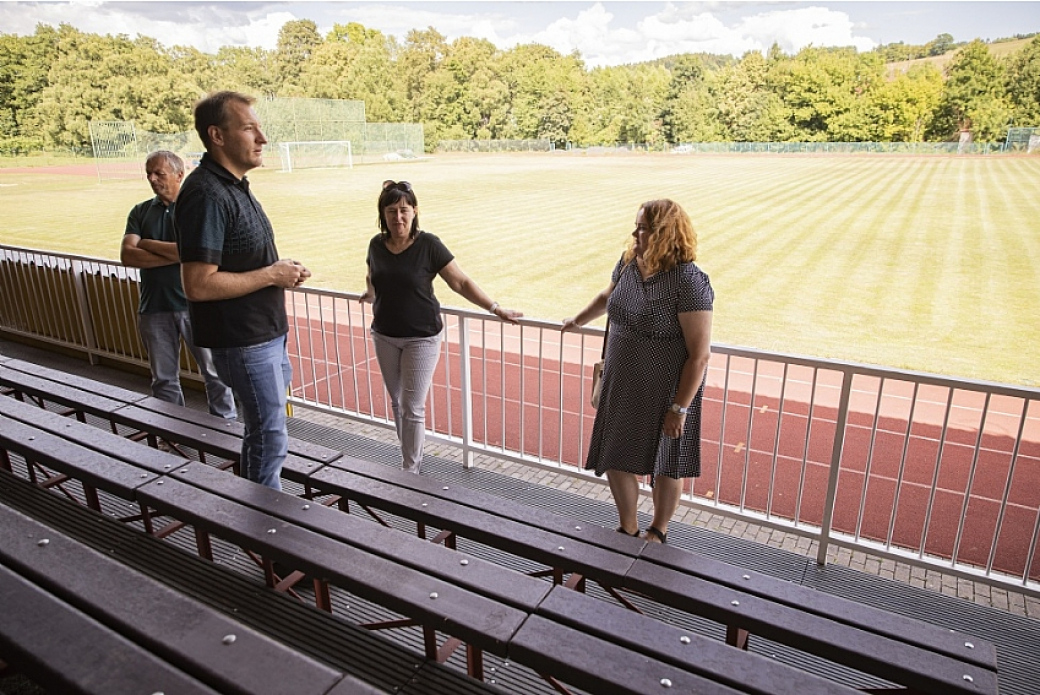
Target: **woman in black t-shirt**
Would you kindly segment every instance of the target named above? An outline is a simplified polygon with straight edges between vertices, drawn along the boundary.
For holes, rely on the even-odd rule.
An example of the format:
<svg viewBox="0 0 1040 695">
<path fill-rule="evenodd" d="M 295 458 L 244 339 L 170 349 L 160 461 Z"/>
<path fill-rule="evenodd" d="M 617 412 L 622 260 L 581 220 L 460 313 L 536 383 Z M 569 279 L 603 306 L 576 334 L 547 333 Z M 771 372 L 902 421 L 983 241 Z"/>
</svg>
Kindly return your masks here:
<svg viewBox="0 0 1040 695">
<path fill-rule="evenodd" d="M 381 232 L 370 241 L 367 260 L 366 290 L 359 301 L 373 301 L 372 338 L 383 379 L 389 394 L 405 470 L 420 473 L 425 431 L 425 405 L 439 355 L 443 329 L 439 303 L 433 291 L 433 280 L 438 274 L 454 292 L 505 321 L 516 324 L 522 313 L 504 308 L 492 300 L 463 272 L 446 246 L 435 235 L 419 230 L 417 198 L 409 182 L 385 181 L 378 202 L 378 221 Z"/>
</svg>

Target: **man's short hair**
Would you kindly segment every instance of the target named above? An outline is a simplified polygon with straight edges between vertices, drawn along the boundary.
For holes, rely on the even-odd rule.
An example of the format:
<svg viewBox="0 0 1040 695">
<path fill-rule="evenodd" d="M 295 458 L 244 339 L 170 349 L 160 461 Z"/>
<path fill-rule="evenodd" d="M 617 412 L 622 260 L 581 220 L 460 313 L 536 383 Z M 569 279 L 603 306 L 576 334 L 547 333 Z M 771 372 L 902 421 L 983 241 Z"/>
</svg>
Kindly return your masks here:
<svg viewBox="0 0 1040 695">
<path fill-rule="evenodd" d="M 212 144 L 208 132 L 209 126 L 226 127 L 229 118 L 227 106 L 233 101 L 251 106 L 255 102 L 255 98 L 238 92 L 226 90 L 211 94 L 197 102 L 194 107 L 194 126 L 206 150 L 209 151 Z"/>
<path fill-rule="evenodd" d="M 158 150 L 149 154 L 145 162 L 146 169 L 153 160 L 163 159 L 174 173 L 181 176 L 185 170 L 185 166 L 183 160 L 176 153 L 166 150 Z"/>
</svg>

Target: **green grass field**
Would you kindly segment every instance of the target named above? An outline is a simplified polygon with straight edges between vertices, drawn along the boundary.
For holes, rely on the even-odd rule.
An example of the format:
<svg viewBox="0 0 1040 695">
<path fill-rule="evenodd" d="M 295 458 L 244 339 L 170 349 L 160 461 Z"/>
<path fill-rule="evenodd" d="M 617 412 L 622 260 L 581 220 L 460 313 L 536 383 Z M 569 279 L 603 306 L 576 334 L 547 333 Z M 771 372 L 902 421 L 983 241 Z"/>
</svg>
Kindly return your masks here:
<svg viewBox="0 0 1040 695">
<path fill-rule="evenodd" d="M 282 256 L 302 259 L 314 272 L 313 286 L 360 292 L 363 288 L 365 249 L 376 228 L 375 200 L 383 178 L 411 180 L 419 197 L 421 226 L 443 238 L 463 268 L 496 299 L 535 318 L 557 321 L 575 313 L 603 286 L 630 232 L 638 204 L 653 197 L 673 197 L 689 210 L 700 237 L 700 264 L 710 275 L 716 291 L 714 342 L 1024 385 L 1038 384 L 1040 281 L 1040 157 L 653 155 L 601 156 L 554 154 L 438 156 L 426 161 L 370 164 L 347 170 L 299 171 L 289 175 L 265 169 L 251 173 L 253 189 L 273 220 Z M 128 208 L 150 194 L 144 180 L 100 183 L 93 177 L 0 171 L 0 243 L 116 259 Z M 442 285 L 437 292 L 445 305 L 466 305 Z"/>
</svg>

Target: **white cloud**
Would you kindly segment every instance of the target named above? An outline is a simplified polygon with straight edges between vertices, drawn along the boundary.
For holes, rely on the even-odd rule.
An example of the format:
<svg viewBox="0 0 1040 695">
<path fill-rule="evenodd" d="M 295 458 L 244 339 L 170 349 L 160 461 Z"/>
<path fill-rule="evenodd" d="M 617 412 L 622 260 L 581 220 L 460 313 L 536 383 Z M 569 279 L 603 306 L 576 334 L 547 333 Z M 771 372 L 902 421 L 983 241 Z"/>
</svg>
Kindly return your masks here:
<svg viewBox="0 0 1040 695">
<path fill-rule="evenodd" d="M 870 50 L 878 44 L 866 37 L 854 35 L 854 24 L 846 13 L 821 7 L 809 7 L 791 10 L 769 12 L 745 18 L 735 27 L 736 31 L 756 42 L 759 49 L 768 48 L 775 41 L 785 52 L 795 52 L 811 44 L 815 46 L 854 46 L 860 50 Z"/>
<path fill-rule="evenodd" d="M 685 52 L 708 52 L 739 56 L 749 50 L 765 51 L 775 42 L 789 53 L 807 46 L 853 46 L 868 51 L 876 42 L 859 34 L 846 11 L 817 6 L 795 6 L 742 16 L 742 3 L 683 3 L 597 2 L 590 4 L 541 2 L 517 3 L 362 2 L 358 3 L 308 2 L 237 3 L 233 2 L 167 2 L 125 3 L 92 1 L 88 2 L 0 2 L 0 31 L 30 35 L 38 22 L 54 25 L 64 22 L 90 33 L 152 36 L 166 46 L 191 45 L 213 54 L 222 46 L 255 46 L 275 48 L 279 29 L 287 21 L 304 18 L 314 19 L 324 34 L 335 23 L 357 22 L 404 40 L 409 30 L 433 27 L 451 40 L 463 36 L 483 37 L 503 49 L 534 42 L 545 44 L 566 55 L 577 50 L 590 67 L 638 62 Z M 508 13 L 529 11 L 524 32 L 519 19 Z M 545 22 L 542 29 L 531 28 L 533 15 Z M 747 4 L 747 12 L 762 8 L 762 3 Z"/>
<path fill-rule="evenodd" d="M 663 9 L 643 16 L 631 28 L 618 27 L 611 3 L 598 2 L 573 17 L 557 19 L 540 32 L 508 37 L 508 45 L 532 42 L 544 43 L 565 54 L 578 50 L 589 67 L 639 62 L 681 53 L 702 52 L 740 56 L 750 50 L 766 51 L 775 41 L 787 52 L 794 52 L 810 44 L 818 46 L 854 46 L 867 51 L 877 45 L 871 39 L 855 35 L 853 22 L 845 12 L 818 7 L 775 10 L 741 17 L 728 26 L 717 13 L 718 4 L 710 3 L 667 4 Z M 732 15 L 734 8 L 731 4 L 726 10 Z"/>
</svg>

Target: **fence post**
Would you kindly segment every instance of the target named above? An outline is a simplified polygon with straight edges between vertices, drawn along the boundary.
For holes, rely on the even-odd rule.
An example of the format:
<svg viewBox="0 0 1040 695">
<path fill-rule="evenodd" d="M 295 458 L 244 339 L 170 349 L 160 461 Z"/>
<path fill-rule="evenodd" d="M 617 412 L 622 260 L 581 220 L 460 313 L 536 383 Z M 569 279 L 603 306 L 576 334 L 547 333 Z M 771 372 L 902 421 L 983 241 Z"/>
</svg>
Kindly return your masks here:
<svg viewBox="0 0 1040 695">
<path fill-rule="evenodd" d="M 847 422 L 853 375 L 847 370 L 842 370 L 842 386 L 836 415 L 834 440 L 832 450 L 827 490 L 824 502 L 824 513 L 821 525 L 817 558 L 817 562 L 820 566 L 825 564 L 833 522 L 833 517 L 839 472 Z"/>
<path fill-rule="evenodd" d="M 464 468 L 470 468 L 473 463 L 473 436 L 471 358 L 472 359 L 469 336 L 469 319 L 464 315 L 460 315 L 459 319 L 460 363 L 460 381 L 462 428 L 462 462 Z"/>
</svg>

